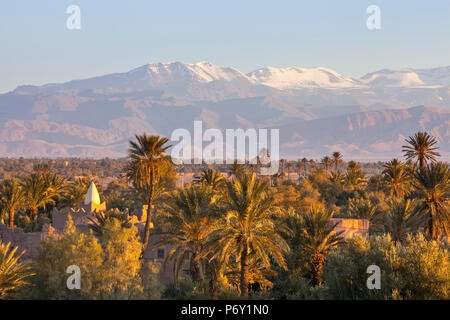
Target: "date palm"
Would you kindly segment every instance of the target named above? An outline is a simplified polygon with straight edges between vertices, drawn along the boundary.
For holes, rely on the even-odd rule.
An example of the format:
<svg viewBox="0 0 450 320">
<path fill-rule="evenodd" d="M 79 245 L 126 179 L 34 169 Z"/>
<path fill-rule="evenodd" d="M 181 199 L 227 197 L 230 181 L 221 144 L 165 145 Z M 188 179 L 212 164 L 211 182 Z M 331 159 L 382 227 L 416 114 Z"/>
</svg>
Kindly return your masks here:
<svg viewBox="0 0 450 320">
<path fill-rule="evenodd" d="M 360 168 L 357 162 L 353 161 L 348 162 L 348 166 L 344 179 L 345 184 L 348 188 L 352 190 L 363 184 L 365 181 L 365 176 L 361 169 Z"/>
<path fill-rule="evenodd" d="M 216 200 L 212 189 L 204 185 L 194 185 L 190 188 L 175 191 L 170 197 L 166 204 L 163 220 L 161 240 L 157 242 L 157 246 L 166 245 L 174 246 L 168 254 L 164 263 L 165 264 L 170 260 L 174 260 L 174 269 L 175 279 L 179 280 L 179 275 L 185 260 L 189 260 L 191 276 L 194 281 L 202 281 L 204 278 L 201 255 L 205 240 L 212 228 L 212 208 Z"/>
<path fill-rule="evenodd" d="M 173 165 L 172 161 L 165 151 L 171 146 L 167 144 L 170 139 L 156 135 L 147 136 L 145 133 L 141 135 L 135 135 L 137 142 L 129 141 L 130 145 L 128 152 L 128 162 L 125 170 L 127 178 L 132 182 L 136 189 L 142 193 L 147 200 L 147 217 L 144 231 L 143 246 L 143 252 L 148 249 L 152 216 L 153 202 L 158 193 L 158 185 L 165 169 Z"/>
<path fill-rule="evenodd" d="M 306 176 L 307 172 L 307 167 L 308 159 L 304 157 L 301 161 L 303 164 L 304 175 Z"/>
<path fill-rule="evenodd" d="M 383 183 L 386 187 L 391 196 L 398 198 L 408 194 L 411 189 L 411 178 L 409 173 L 404 163 L 397 159 L 393 159 L 384 165 L 384 169 L 382 173 L 382 179 Z"/>
<path fill-rule="evenodd" d="M 325 156 L 321 161 L 325 168 L 326 174 L 328 174 L 329 169 L 332 163 L 332 159 L 328 156 Z"/>
<path fill-rule="evenodd" d="M 14 229 L 14 222 L 15 214 L 16 210 L 24 205 L 25 199 L 23 191 L 20 185 L 17 180 L 13 179 L 9 179 L 2 182 L 0 186 L 0 204 L 4 211 L 8 214 L 9 220 L 9 226 Z"/>
<path fill-rule="evenodd" d="M 449 203 L 448 198 L 450 190 L 450 172 L 447 164 L 440 162 L 432 163 L 423 168 L 421 168 L 414 173 L 415 181 L 415 186 L 419 194 L 419 201 L 417 211 L 421 214 L 426 216 L 426 220 L 425 232 L 433 238 L 437 239 L 442 235 L 448 235 L 450 219 L 449 212 Z"/>
<path fill-rule="evenodd" d="M 302 173 L 303 171 L 304 173 L 305 166 L 304 168 L 304 163 L 300 160 L 299 159 L 296 163 L 296 167 L 299 179 L 300 181 L 300 177 Z"/>
<path fill-rule="evenodd" d="M 341 153 L 337 151 L 332 153 L 333 162 L 335 167 L 335 171 L 339 170 L 338 169 L 338 167 L 342 162 L 343 157 Z"/>
<path fill-rule="evenodd" d="M 412 138 L 411 136 L 405 140 L 409 145 L 403 146 L 403 152 L 405 153 L 406 159 L 416 159 L 416 163 L 418 163 L 420 168 L 424 168 L 428 161 L 435 162 L 437 157 L 441 156 L 436 150 L 440 148 L 434 146 L 437 142 L 436 138 L 430 135 L 426 132 L 418 131 Z"/>
<path fill-rule="evenodd" d="M 327 211 L 312 207 L 309 211 L 304 214 L 298 216 L 300 232 L 299 235 L 300 237 L 299 242 L 301 245 L 303 253 L 308 257 L 309 257 L 311 277 L 313 286 L 319 286 L 322 282 L 322 271 L 326 256 L 329 252 L 343 241 L 341 235 L 343 231 L 336 232 L 335 229 L 339 223 L 332 223 L 330 219 L 334 216 L 332 211 Z"/>
<path fill-rule="evenodd" d="M 405 239 L 407 234 L 416 230 L 417 230 L 422 219 L 419 215 L 415 213 L 415 203 L 409 199 L 401 199 L 395 198 L 388 201 L 389 210 L 384 223 L 386 231 L 391 233 L 393 241 L 401 241 Z"/>
<path fill-rule="evenodd" d="M 231 166 L 229 170 L 228 176 L 237 176 L 244 172 L 245 170 L 245 164 L 238 163 L 238 162 L 236 159 Z"/>
<path fill-rule="evenodd" d="M 115 219 L 118 220 L 123 228 L 127 228 L 131 227 L 131 218 L 127 212 L 122 212 L 117 209 L 113 210 L 110 210 L 106 212 L 102 211 L 97 211 L 93 212 L 93 218 L 87 217 L 91 223 L 89 225 L 89 229 L 91 229 L 96 236 L 102 236 L 105 225 L 109 222 Z"/>
<path fill-rule="evenodd" d="M 27 279 L 35 274 L 29 270 L 31 270 L 27 262 L 19 262 L 19 259 L 24 255 L 25 251 L 16 255 L 18 247 L 10 249 L 11 243 L 4 244 L 0 242 L 0 299 L 6 298 L 10 293 L 19 288 L 28 284 Z"/>
<path fill-rule="evenodd" d="M 69 191 L 68 192 L 68 201 L 70 206 L 79 209 L 81 204 L 86 196 L 88 190 L 90 185 L 93 181 L 92 179 L 88 178 L 84 177 L 86 178 L 79 178 L 77 179 L 72 183 L 68 186 Z"/>
<path fill-rule="evenodd" d="M 45 209 L 49 205 L 54 205 L 56 201 L 60 194 L 59 191 L 59 186 L 53 185 L 51 180 L 46 177 L 42 175 L 32 174 L 24 179 L 22 183 L 22 187 L 25 195 L 25 206 L 28 214 L 32 217 L 36 216 L 40 208 Z"/>
<path fill-rule="evenodd" d="M 221 173 L 215 170 L 211 169 L 207 168 L 209 169 L 204 169 L 201 175 L 196 177 L 193 181 L 194 184 L 203 184 L 216 190 L 222 186 L 225 180 Z"/>
<path fill-rule="evenodd" d="M 226 182 L 227 192 L 224 202 L 226 214 L 220 227 L 211 233 L 209 243 L 220 258 L 219 261 L 226 261 L 232 256 L 236 257 L 240 264 L 240 293 L 242 297 L 248 297 L 249 271 L 249 256 L 258 261 L 262 267 L 270 268 L 272 258 L 280 267 L 287 268 L 284 255 L 289 252 L 289 247 L 284 239 L 278 232 L 280 223 L 276 218 L 278 214 L 274 204 L 274 199 L 266 193 L 267 182 L 256 179 L 255 174 L 244 173 Z"/>
</svg>

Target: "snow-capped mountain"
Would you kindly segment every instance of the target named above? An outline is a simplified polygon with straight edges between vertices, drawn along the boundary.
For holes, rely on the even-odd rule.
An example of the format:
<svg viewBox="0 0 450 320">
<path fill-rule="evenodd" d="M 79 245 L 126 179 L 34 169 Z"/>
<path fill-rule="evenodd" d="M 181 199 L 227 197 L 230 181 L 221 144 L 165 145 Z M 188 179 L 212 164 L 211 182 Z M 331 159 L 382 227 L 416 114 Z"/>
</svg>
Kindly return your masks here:
<svg viewBox="0 0 450 320">
<path fill-rule="evenodd" d="M 400 138 L 422 128 L 438 132 L 446 152 L 450 154 L 448 113 L 450 109 L 450 67 L 423 69 L 379 70 L 358 79 L 347 77 L 327 68 L 263 68 L 247 74 L 231 67 L 220 67 L 208 62 L 190 63 L 172 62 L 147 64 L 127 72 L 110 74 L 92 78 L 42 86 L 21 86 L 11 92 L 0 95 L 0 157 L 9 156 L 73 156 L 112 157 L 125 155 L 128 140 L 136 133 L 144 132 L 169 136 L 175 128 L 191 128 L 193 120 L 204 120 L 205 126 L 222 129 L 274 127 L 283 128 L 285 156 L 302 153 L 306 156 L 315 156 L 331 148 L 341 147 L 351 151 L 356 160 L 359 154 L 365 158 L 388 157 L 395 150 Z M 362 112 L 388 110 L 389 117 L 377 117 L 385 113 L 370 113 L 366 118 L 345 116 Z M 384 125 L 393 119 L 397 121 L 389 130 L 397 130 L 394 136 L 386 136 Z M 361 131 L 348 130 L 346 124 L 352 123 L 351 127 L 360 126 L 360 118 L 374 126 L 361 127 Z M 402 109 L 423 105 L 441 109 L 418 109 L 405 113 Z M 356 138 L 364 134 L 373 136 L 369 146 Z M 315 134 L 306 138 L 309 131 Z"/>
<path fill-rule="evenodd" d="M 376 87 L 418 87 L 416 88 L 425 87 L 442 87 L 450 85 L 450 66 L 448 67 L 444 67 L 429 69 L 414 69 L 410 68 L 393 70 L 395 69 L 384 69 L 367 74 L 361 78 L 362 82 L 369 86 Z"/>
<path fill-rule="evenodd" d="M 361 87 L 362 85 L 360 81 L 342 75 L 330 69 L 324 68 L 311 68 L 311 69 L 295 67 L 281 68 L 265 67 L 267 68 L 262 68 L 248 74 L 250 78 L 261 84 L 279 89 L 291 89 L 314 88 L 342 88 Z"/>
</svg>

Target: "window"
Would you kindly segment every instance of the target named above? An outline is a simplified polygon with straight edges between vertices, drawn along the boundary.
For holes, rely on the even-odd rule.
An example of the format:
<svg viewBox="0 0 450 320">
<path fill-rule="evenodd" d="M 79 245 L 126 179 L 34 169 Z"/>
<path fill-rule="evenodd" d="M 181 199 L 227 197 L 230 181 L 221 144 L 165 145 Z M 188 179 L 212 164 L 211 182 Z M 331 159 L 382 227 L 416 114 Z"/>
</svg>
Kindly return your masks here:
<svg viewBox="0 0 450 320">
<path fill-rule="evenodd" d="M 164 249 L 158 249 L 157 252 L 157 258 L 160 259 L 164 259 L 164 253 L 165 255 Z"/>
</svg>

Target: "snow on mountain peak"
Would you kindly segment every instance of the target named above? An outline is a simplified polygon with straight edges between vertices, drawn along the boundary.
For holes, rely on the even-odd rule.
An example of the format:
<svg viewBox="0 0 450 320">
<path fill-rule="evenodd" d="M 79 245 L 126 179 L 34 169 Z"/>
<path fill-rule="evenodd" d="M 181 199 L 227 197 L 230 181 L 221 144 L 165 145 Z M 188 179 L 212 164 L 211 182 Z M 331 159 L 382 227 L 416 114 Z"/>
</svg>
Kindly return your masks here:
<svg viewBox="0 0 450 320">
<path fill-rule="evenodd" d="M 318 87 L 333 88 L 341 88 L 358 87 L 362 84 L 357 80 L 342 75 L 330 69 L 321 67 L 315 68 L 308 68 L 290 67 L 284 68 L 264 67 L 248 74 L 249 77 L 259 83 L 268 86 L 280 89 L 289 89 L 312 88 Z"/>
<path fill-rule="evenodd" d="M 362 77 L 361 80 L 368 85 L 376 87 L 431 87 L 450 86 L 450 66 L 448 67 L 443 67 L 428 69 L 413 69 L 409 68 L 399 69 L 383 69 L 375 72 L 369 73 Z"/>
<path fill-rule="evenodd" d="M 245 79 L 252 82 L 246 75 L 234 68 L 228 67 L 220 67 L 209 62 L 204 61 L 191 64 L 175 62 L 170 63 L 166 62 L 160 63 L 151 63 L 135 69 L 128 73 L 131 74 L 141 73 L 146 78 L 153 83 L 158 83 L 177 82 L 181 81 L 192 80 L 204 83 L 208 83 L 214 81 L 230 81 L 238 79 Z"/>
</svg>

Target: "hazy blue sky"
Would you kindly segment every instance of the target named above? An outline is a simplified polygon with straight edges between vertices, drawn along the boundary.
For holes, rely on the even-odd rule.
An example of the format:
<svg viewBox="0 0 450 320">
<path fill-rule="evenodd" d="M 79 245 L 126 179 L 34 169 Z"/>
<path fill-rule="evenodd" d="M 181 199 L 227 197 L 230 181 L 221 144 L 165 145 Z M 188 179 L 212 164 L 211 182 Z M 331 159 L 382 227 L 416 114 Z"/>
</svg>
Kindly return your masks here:
<svg viewBox="0 0 450 320">
<path fill-rule="evenodd" d="M 284 67 L 289 66 L 312 67 L 323 66 L 351 76 L 359 77 L 368 72 L 383 68 L 417 67 L 422 68 L 450 65 L 450 0 L 424 1 L 403 0 L 371 1 L 359 0 L 271 1 L 257 0 L 195 1 L 154 1 L 72 0 L 0 1 L 0 92 L 9 91 L 22 84 L 39 84 L 58 82 L 110 73 L 126 71 L 149 62 L 178 61 L 190 63 L 206 60 L 221 66 L 234 66 L 245 73 L 264 66 Z M 71 3 L 81 7 L 81 30 L 70 31 L 66 27 L 66 9 Z M 381 7 L 381 30 L 368 30 L 366 9 L 371 3 Z"/>
</svg>

